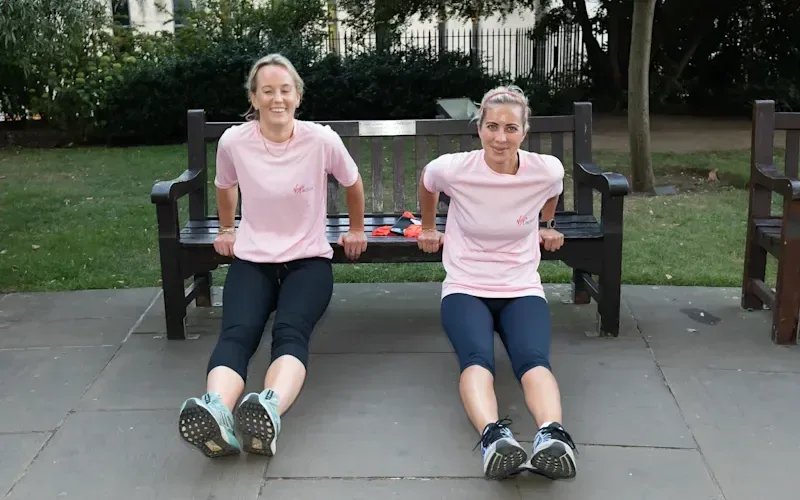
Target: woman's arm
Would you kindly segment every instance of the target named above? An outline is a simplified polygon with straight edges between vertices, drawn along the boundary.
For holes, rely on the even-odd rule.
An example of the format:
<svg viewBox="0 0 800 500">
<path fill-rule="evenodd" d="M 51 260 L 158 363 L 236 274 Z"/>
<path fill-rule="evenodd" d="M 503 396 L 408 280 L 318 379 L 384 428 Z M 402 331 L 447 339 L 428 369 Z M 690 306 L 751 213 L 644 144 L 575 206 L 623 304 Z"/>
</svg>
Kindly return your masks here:
<svg viewBox="0 0 800 500">
<path fill-rule="evenodd" d="M 556 195 L 548 200 L 543 207 L 541 213 L 541 218 L 544 222 L 553 219 L 554 219 L 559 195 Z"/>
<path fill-rule="evenodd" d="M 235 223 L 235 212 L 238 201 L 238 186 L 235 185 L 232 187 L 224 189 L 217 187 L 216 190 L 217 203 L 220 229 L 225 228 L 233 228 Z"/>
<path fill-rule="evenodd" d="M 421 219 L 422 231 L 436 229 L 436 208 L 438 204 L 438 200 L 439 196 L 438 192 L 432 192 L 427 189 L 424 183 L 424 177 L 428 167 L 426 165 L 421 173 L 418 188 L 418 196 L 420 201 Z"/>
<path fill-rule="evenodd" d="M 345 188 L 345 193 L 348 210 L 350 226 L 350 231 L 364 232 L 364 226 L 365 197 L 363 187 L 363 182 L 359 173 L 356 182 L 350 186 Z"/>
</svg>

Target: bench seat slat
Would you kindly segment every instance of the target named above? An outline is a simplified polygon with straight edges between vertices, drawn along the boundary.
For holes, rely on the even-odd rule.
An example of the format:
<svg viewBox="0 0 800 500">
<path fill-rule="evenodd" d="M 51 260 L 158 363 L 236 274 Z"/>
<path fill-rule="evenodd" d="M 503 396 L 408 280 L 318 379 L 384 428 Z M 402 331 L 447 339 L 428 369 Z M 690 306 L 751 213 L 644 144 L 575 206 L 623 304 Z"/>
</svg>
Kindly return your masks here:
<svg viewBox="0 0 800 500">
<path fill-rule="evenodd" d="M 603 235 L 602 228 L 593 215 L 559 214 L 556 218 L 557 227 L 565 235 L 565 240 L 602 239 Z M 218 232 L 218 220 L 210 219 L 211 220 L 189 222 L 181 232 L 180 244 L 184 246 L 211 246 Z M 365 229 L 370 245 L 416 245 L 415 239 L 398 236 L 373 236 L 369 234 L 375 229 L 382 226 L 393 225 L 397 217 L 382 216 L 384 217 L 370 217 L 365 220 Z M 340 235 L 348 230 L 347 218 L 331 217 L 328 221 L 326 229 L 328 242 L 335 243 Z M 444 233 L 446 217 L 437 217 L 437 228 Z M 238 219 L 235 224 L 238 228 Z"/>
</svg>

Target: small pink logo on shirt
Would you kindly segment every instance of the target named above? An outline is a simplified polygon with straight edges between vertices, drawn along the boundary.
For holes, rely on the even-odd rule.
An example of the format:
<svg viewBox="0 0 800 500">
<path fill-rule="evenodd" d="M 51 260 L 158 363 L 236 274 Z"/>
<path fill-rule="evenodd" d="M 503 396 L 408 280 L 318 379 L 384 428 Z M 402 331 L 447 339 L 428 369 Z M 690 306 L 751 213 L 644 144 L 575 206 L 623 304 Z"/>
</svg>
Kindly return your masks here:
<svg viewBox="0 0 800 500">
<path fill-rule="evenodd" d="M 309 187 L 302 185 L 297 184 L 294 188 L 293 191 L 295 194 L 299 194 L 307 192 L 309 192 L 313 190 L 313 186 Z"/>
<path fill-rule="evenodd" d="M 518 226 L 522 226 L 527 225 L 533 222 L 533 220 L 529 220 L 527 216 L 523 215 L 517 219 L 517 222 Z"/>
</svg>

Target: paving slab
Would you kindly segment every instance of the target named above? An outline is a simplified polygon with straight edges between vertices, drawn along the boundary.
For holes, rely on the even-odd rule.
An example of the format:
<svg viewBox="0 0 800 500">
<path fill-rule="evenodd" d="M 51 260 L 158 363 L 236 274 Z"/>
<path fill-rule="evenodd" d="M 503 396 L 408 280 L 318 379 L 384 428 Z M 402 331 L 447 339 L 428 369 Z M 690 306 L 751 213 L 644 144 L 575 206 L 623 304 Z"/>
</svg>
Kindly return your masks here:
<svg viewBox="0 0 800 500">
<path fill-rule="evenodd" d="M 190 335 L 197 335 L 211 332 L 218 333 L 218 326 L 222 316 L 221 299 L 221 287 L 212 287 L 212 301 L 216 300 L 218 303 L 216 307 L 196 307 L 194 302 L 187 307 L 186 319 L 187 331 Z M 163 295 L 159 293 L 146 313 L 134 330 L 133 334 L 162 334 L 166 332 Z"/>
<path fill-rule="evenodd" d="M 439 309 L 441 284 L 437 283 L 387 283 L 383 284 L 336 284 L 330 306 L 315 330 L 311 342 L 312 353 L 454 352 L 441 327 Z M 637 328 L 632 314 L 624 303 L 622 307 L 620 336 L 614 339 L 596 338 L 597 316 L 597 304 L 577 305 L 567 303 L 571 289 L 567 284 L 546 285 L 551 311 L 553 352 L 580 354 L 613 353 L 624 355 L 651 356 Z M 222 287 L 213 287 L 212 302 L 216 306 L 208 308 L 190 307 L 187 313 L 187 333 L 192 336 L 217 335 L 221 326 L 222 310 L 221 305 Z M 135 334 L 164 334 L 163 302 L 159 298 L 134 331 Z M 266 325 L 265 332 L 268 337 L 272 327 L 272 319 Z M 497 339 L 497 347 L 503 346 Z"/>
<path fill-rule="evenodd" d="M 0 350 L 0 425 L 0 433 L 9 433 L 54 430 L 65 417 L 79 402 L 82 395 L 112 357 L 116 348 L 99 347 L 77 348 L 15 350 Z"/>
<path fill-rule="evenodd" d="M 390 284 L 336 284 L 331 304 L 312 337 L 312 352 L 320 353 L 441 352 L 453 352 L 452 348 L 442 329 L 439 310 L 441 287 L 440 283 L 394 283 Z M 594 354 L 601 350 L 606 352 L 647 354 L 645 344 L 636 327 L 632 314 L 623 306 L 620 336 L 612 342 L 596 338 L 596 304 L 583 305 L 565 304 L 571 293 L 568 285 L 547 285 L 546 290 L 551 310 L 552 334 L 552 351 L 557 352 Z M 502 346 L 498 338 L 497 345 Z"/>
<path fill-rule="evenodd" d="M 785 347 L 775 345 L 770 338 L 770 311 L 747 311 L 740 307 L 740 290 L 731 288 L 669 287 L 659 286 L 625 286 L 623 296 L 637 321 L 640 329 L 652 348 L 659 364 L 666 367 L 735 369 L 787 372 L 800 372 L 800 346 Z"/>
<path fill-rule="evenodd" d="M 268 472 L 269 477 L 350 476 L 462 476 L 473 475 L 478 457 L 474 449 L 479 437 L 467 420 L 458 394 L 458 371 L 454 357 L 447 354 L 418 354 L 367 354 L 317 355 L 312 359 L 305 387 L 294 407 L 286 414 L 279 444 L 284 453 L 271 463 Z M 553 369 L 560 381 L 565 410 L 565 424 L 577 442 L 639 446 L 695 447 L 669 392 L 651 367 L 642 362 L 614 367 L 602 366 L 597 360 L 574 355 Z M 499 357 L 496 383 L 500 416 L 510 415 L 517 439 L 532 440 L 536 429 L 509 365 Z M 372 436 L 381 441 L 379 446 L 353 436 Z"/>
<path fill-rule="evenodd" d="M 514 500 L 521 499 L 516 481 L 489 481 L 482 479 L 400 478 L 365 479 L 361 478 L 344 478 L 340 479 L 268 479 L 258 499 L 263 500 L 315 500 L 323 498 L 329 499 L 366 500 L 388 499 L 401 500 Z"/>
<path fill-rule="evenodd" d="M 0 497 L 4 496 L 11 488 L 16 481 L 22 477 L 27 467 L 50 436 L 50 433 L 25 433 L 23 434 L 0 434 L 0 469 Z"/>
<path fill-rule="evenodd" d="M 128 335 L 137 318 L 81 318 L 47 321 L 32 320 L 0 324 L 0 349 L 23 348 L 87 346 L 112 346 L 119 345 Z"/>
<path fill-rule="evenodd" d="M 606 500 L 610 498 L 625 500 L 671 500 L 678 498 L 697 500 L 724 500 L 696 450 L 676 450 L 587 446 L 582 448 L 578 460 L 579 475 L 575 480 L 554 482 L 537 476 L 526 474 L 503 481 L 491 481 L 480 478 L 347 478 L 325 479 L 304 478 L 300 479 L 267 479 L 259 498 L 266 500 L 290 498 L 301 500 L 323 498 L 346 498 L 350 500 L 371 500 L 377 498 L 394 498 L 400 500 L 443 500 L 557 498 L 561 500 Z M 474 467 L 480 474 L 480 461 Z"/>
<path fill-rule="evenodd" d="M 200 397 L 205 391 L 207 363 L 217 339 L 216 335 L 205 335 L 193 340 L 169 340 L 159 335 L 132 335 L 83 398 L 78 410 L 177 409 L 187 397 Z M 246 389 L 260 392 L 263 388 L 263 380 L 270 358 L 269 342 L 262 346 L 250 362 L 250 375 Z"/>
<path fill-rule="evenodd" d="M 111 289 L 58 292 L 14 293 L 7 295 L 0 303 L 0 321 L 34 321 L 45 322 L 93 318 L 138 319 L 145 311 L 160 291 L 156 288 L 136 288 L 132 289 Z"/>
<path fill-rule="evenodd" d="M 246 500 L 257 498 L 261 484 L 265 461 L 258 457 L 241 455 L 215 460 L 209 460 L 179 440 L 174 411 L 115 411 L 79 413 L 72 414 L 30 467 L 27 473 L 5 499 L 13 500 L 77 498 L 83 500 L 106 500 L 111 498 L 123 500 L 165 499 L 176 500 L 226 498 Z"/>
<path fill-rule="evenodd" d="M 800 454 L 800 436 L 797 432 L 796 417 L 800 412 L 800 373 L 760 373 L 726 370 L 688 370 L 684 368 L 665 368 L 664 373 L 686 417 L 687 421 L 727 500 L 750 500 L 764 497 L 766 492 L 770 498 L 796 498 L 798 485 L 793 469 Z"/>
</svg>

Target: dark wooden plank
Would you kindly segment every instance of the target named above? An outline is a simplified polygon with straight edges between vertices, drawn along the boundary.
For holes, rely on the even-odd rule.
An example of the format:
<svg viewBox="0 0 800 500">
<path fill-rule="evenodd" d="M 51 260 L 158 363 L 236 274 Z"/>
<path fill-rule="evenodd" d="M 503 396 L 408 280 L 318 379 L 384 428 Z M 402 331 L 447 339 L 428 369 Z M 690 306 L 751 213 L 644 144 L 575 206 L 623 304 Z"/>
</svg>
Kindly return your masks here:
<svg viewBox="0 0 800 500">
<path fill-rule="evenodd" d="M 405 208 L 405 160 L 404 149 L 406 141 L 405 137 L 400 136 L 392 138 L 393 148 L 393 170 L 394 174 L 393 185 L 393 194 L 394 208 L 395 212 L 402 212 Z"/>
<path fill-rule="evenodd" d="M 778 130 L 800 130 L 800 112 L 775 112 L 775 128 Z"/>
<path fill-rule="evenodd" d="M 591 103 L 575 103 L 574 108 L 575 131 L 573 137 L 573 188 L 574 210 L 579 213 L 586 214 L 593 214 L 593 189 L 589 186 L 581 184 L 578 177 L 574 171 L 574 165 L 578 163 L 583 164 L 594 164 L 592 152 L 592 112 Z"/>
<path fill-rule="evenodd" d="M 440 156 L 451 152 L 452 148 L 451 147 L 451 142 L 449 137 L 441 135 L 437 136 L 437 146 L 438 156 Z"/>
<path fill-rule="evenodd" d="M 528 144 L 527 149 L 529 152 L 540 153 L 542 152 L 541 139 L 541 133 L 529 133 L 528 138 Z"/>
<path fill-rule="evenodd" d="M 339 210 L 339 205 L 338 201 L 339 193 L 339 184 L 330 175 L 329 177 L 327 185 L 327 213 L 337 213 Z"/>
<path fill-rule="evenodd" d="M 791 179 L 798 179 L 798 170 L 800 167 L 800 130 L 791 130 L 786 132 L 786 142 L 785 163 L 785 167 L 784 171 L 785 175 Z"/>
<path fill-rule="evenodd" d="M 428 158 L 428 151 L 429 147 L 425 137 L 417 136 L 415 142 L 415 163 L 416 173 L 415 200 L 415 210 L 419 213 L 420 205 L 418 192 L 418 188 L 422 171 L 429 161 Z"/>
<path fill-rule="evenodd" d="M 557 222 L 559 229 L 564 235 L 566 239 L 595 239 L 603 237 L 602 226 L 595 220 L 589 220 L 585 217 L 577 216 L 571 216 L 570 218 Z M 186 226 L 181 232 L 181 245 L 213 245 L 213 241 L 218 232 L 218 226 L 212 225 L 201 226 L 196 224 Z M 368 241 L 383 244 L 391 244 L 395 242 L 408 240 L 409 238 L 394 236 L 373 236 L 369 234 L 376 228 L 393 225 L 398 217 L 370 217 L 365 219 L 365 230 L 368 236 Z M 330 242 L 335 243 L 338 236 L 349 229 L 349 224 L 347 218 L 329 218 L 326 231 Z M 437 229 L 444 232 L 447 217 L 436 217 Z"/>
<path fill-rule="evenodd" d="M 473 135 L 477 134 L 475 123 L 470 120 L 440 119 L 415 120 L 415 135 L 432 136 L 447 135 L 445 136 Z M 555 116 L 534 116 L 529 119 L 529 133 L 537 133 L 574 132 L 574 121 L 571 115 L 557 115 Z M 320 121 L 316 123 L 329 126 L 342 137 L 359 137 L 359 121 Z M 207 122 L 204 135 L 207 142 L 219 139 L 223 132 L 232 126 L 241 124 L 243 122 Z"/>
<path fill-rule="evenodd" d="M 569 225 L 585 225 L 598 224 L 596 217 L 592 215 L 576 214 L 568 212 L 556 214 L 557 227 Z M 208 217 L 207 219 L 199 221 L 187 221 L 184 230 L 201 230 L 204 228 L 211 228 L 216 229 L 220 226 L 218 217 Z M 390 223 L 394 223 L 401 213 L 390 214 L 366 213 L 365 220 L 369 223 L 373 223 L 379 225 Z M 332 215 L 327 217 L 327 225 L 346 225 L 350 222 L 346 215 L 337 216 Z M 769 224 L 776 223 L 780 228 L 780 219 L 774 220 L 770 219 L 764 224 Z M 441 215 L 436 218 L 437 222 L 445 223 L 447 217 Z M 238 215 L 235 220 L 235 226 L 238 227 L 241 218 Z"/>
<path fill-rule="evenodd" d="M 551 133 L 551 154 L 559 159 L 564 164 L 564 133 Z M 562 192 L 558 199 L 556 210 L 559 211 L 564 211 L 564 202 L 565 192 Z M 566 171 L 571 170 L 568 165 L 564 165 Z"/>
<path fill-rule="evenodd" d="M 760 280 L 752 280 L 751 285 L 751 289 L 754 294 L 759 297 L 760 300 L 763 301 L 767 308 L 773 308 L 775 304 L 775 294 L 772 290 L 764 281 Z"/>
<path fill-rule="evenodd" d="M 461 135 L 459 141 L 459 151 L 464 152 L 471 151 L 473 148 L 472 144 L 473 142 L 473 136 L 469 135 Z"/>
<path fill-rule="evenodd" d="M 383 155 L 382 138 L 373 137 L 371 141 L 372 145 L 371 150 L 371 157 L 370 161 L 372 174 L 372 210 L 376 212 L 383 212 L 383 184 L 382 180 L 383 168 Z"/>
<path fill-rule="evenodd" d="M 187 117 L 188 161 L 188 170 L 193 171 L 199 171 L 199 184 L 202 188 L 189 193 L 189 218 L 195 220 L 205 218 L 208 214 L 208 190 L 205 188 L 208 181 L 207 158 L 207 151 L 204 139 L 205 131 L 205 117 L 203 111 L 199 110 L 189 110 Z"/>
</svg>

